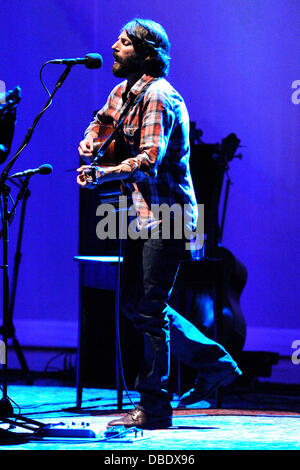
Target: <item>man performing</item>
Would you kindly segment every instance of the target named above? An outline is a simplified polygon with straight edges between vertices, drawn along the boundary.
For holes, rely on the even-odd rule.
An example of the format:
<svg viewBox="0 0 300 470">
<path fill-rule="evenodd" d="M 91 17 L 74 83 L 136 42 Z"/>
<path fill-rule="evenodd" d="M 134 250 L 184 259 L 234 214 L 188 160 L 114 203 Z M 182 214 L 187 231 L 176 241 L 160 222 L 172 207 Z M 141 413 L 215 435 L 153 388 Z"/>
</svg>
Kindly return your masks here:
<svg viewBox="0 0 300 470">
<path fill-rule="evenodd" d="M 119 133 L 126 150 L 120 164 L 109 167 L 96 167 L 96 177 L 99 184 L 120 179 L 132 192 L 132 198 L 137 214 L 137 229 L 143 235 L 135 239 L 128 239 L 124 255 L 121 291 L 121 309 L 133 322 L 144 338 L 144 355 L 136 383 L 136 388 L 140 395 L 140 401 L 137 407 L 126 415 L 110 422 L 108 426 L 140 427 L 146 429 L 157 429 L 172 426 L 171 396 L 168 390 L 168 382 L 170 362 L 170 350 L 188 365 L 197 369 L 196 386 L 181 397 L 179 405 L 184 406 L 206 399 L 217 387 L 228 385 L 242 373 L 235 362 L 222 346 L 207 338 L 187 320 L 168 305 L 180 261 L 187 257 L 186 239 L 174 237 L 177 220 L 173 219 L 169 237 L 163 236 L 163 220 L 151 209 L 158 204 L 179 205 L 184 211 L 184 228 L 191 232 L 195 230 L 197 219 L 197 206 L 189 166 L 189 118 L 183 99 L 164 77 L 168 74 L 170 44 L 166 33 L 160 25 L 150 20 L 134 19 L 124 26 L 118 39 L 113 46 L 113 75 L 126 79 L 112 90 L 105 105 L 97 114 L 86 130 L 84 139 L 79 143 L 79 153 L 82 158 L 92 157 L 93 139 L 97 137 L 101 125 L 112 121 L 115 127 L 127 108 L 127 113 Z M 83 187 L 88 187 L 92 180 L 88 165 L 82 165 L 78 170 L 77 182 Z"/>
</svg>

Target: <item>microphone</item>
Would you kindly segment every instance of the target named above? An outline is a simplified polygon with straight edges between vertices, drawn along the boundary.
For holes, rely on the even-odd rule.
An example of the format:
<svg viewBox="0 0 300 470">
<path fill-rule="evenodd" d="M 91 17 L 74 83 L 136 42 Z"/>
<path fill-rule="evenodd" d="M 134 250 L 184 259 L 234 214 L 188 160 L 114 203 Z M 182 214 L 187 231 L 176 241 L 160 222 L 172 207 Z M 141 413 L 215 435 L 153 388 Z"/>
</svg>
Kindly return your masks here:
<svg viewBox="0 0 300 470">
<path fill-rule="evenodd" d="M 35 169 L 29 169 L 22 172 L 19 172 L 14 174 L 10 176 L 10 178 L 29 177 L 30 177 L 36 174 L 40 174 L 44 175 L 52 173 L 53 169 L 53 167 L 49 164 L 44 164 L 39 167 Z"/>
<path fill-rule="evenodd" d="M 58 59 L 51 60 L 47 63 L 57 64 L 74 65 L 80 64 L 83 65 L 90 69 L 96 69 L 101 67 L 103 62 L 101 55 L 94 53 L 89 53 L 83 58 Z"/>
</svg>

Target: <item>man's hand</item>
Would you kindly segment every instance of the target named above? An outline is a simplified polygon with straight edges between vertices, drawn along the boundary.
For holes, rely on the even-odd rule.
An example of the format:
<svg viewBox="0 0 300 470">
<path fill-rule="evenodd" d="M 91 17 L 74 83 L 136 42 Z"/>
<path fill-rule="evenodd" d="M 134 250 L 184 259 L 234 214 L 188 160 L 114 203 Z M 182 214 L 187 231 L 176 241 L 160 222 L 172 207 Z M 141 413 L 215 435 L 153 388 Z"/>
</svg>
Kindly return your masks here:
<svg viewBox="0 0 300 470">
<path fill-rule="evenodd" d="M 77 169 L 77 172 L 81 173 L 77 176 L 77 182 L 80 186 L 90 188 L 94 187 L 93 180 L 93 172 L 95 171 L 95 167 L 92 167 L 88 165 L 82 165 L 81 167 Z"/>
<path fill-rule="evenodd" d="M 80 186 L 89 188 L 93 188 L 96 184 L 100 184 L 104 181 L 104 177 L 108 175 L 108 180 L 110 180 L 109 176 L 110 170 L 108 167 L 104 169 L 103 167 L 97 166 L 86 165 L 82 165 L 81 167 L 77 169 L 77 172 L 80 173 L 77 177 L 77 182 Z"/>
<path fill-rule="evenodd" d="M 94 187 L 93 180 L 93 172 L 95 172 L 96 182 L 98 184 L 111 181 L 127 179 L 131 175 L 131 170 L 130 166 L 126 163 L 122 163 L 114 167 L 103 167 L 97 166 L 83 165 L 76 171 L 80 173 L 77 177 L 77 182 L 80 186 L 90 188 Z"/>
<path fill-rule="evenodd" d="M 93 141 L 96 136 L 91 133 L 85 137 L 85 139 L 80 142 L 78 149 L 80 156 L 91 157 L 93 154 Z"/>
</svg>

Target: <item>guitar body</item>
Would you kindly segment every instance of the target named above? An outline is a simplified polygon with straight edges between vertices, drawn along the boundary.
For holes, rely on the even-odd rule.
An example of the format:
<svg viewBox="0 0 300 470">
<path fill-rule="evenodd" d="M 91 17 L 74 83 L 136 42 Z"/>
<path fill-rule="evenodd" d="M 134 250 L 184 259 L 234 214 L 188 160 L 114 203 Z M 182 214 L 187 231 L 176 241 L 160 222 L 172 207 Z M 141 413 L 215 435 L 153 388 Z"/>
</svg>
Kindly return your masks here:
<svg viewBox="0 0 300 470">
<path fill-rule="evenodd" d="M 109 143 L 109 145 L 106 145 L 107 141 L 114 130 L 113 124 L 104 124 L 100 126 L 98 137 L 93 140 L 93 155 L 95 159 L 97 156 L 97 165 L 101 167 L 108 167 L 117 166 L 121 161 L 120 157 L 121 153 L 116 140 L 112 139 Z M 108 203 L 114 205 L 115 209 L 119 211 L 119 198 L 125 195 L 130 196 L 126 192 L 123 182 L 118 180 L 99 184 L 95 186 L 98 193 L 100 203 Z M 99 156 L 98 153 L 104 144 L 104 150 L 103 155 Z"/>
<path fill-rule="evenodd" d="M 98 160 L 100 166 L 116 166 L 119 162 L 117 158 L 117 145 L 114 138 L 105 151 L 103 156 Z M 99 131 L 99 136 L 93 140 L 93 154 L 95 158 L 98 152 L 101 147 L 111 135 L 114 129 L 112 124 L 107 124 L 105 125 L 101 125 Z"/>
</svg>

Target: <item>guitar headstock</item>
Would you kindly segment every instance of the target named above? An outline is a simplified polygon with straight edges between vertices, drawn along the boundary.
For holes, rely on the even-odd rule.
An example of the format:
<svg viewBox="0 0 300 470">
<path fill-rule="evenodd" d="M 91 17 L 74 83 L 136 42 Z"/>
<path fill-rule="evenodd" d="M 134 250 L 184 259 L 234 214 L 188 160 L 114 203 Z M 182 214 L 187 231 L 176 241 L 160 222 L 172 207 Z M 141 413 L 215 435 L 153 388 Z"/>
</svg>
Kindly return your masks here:
<svg viewBox="0 0 300 470">
<path fill-rule="evenodd" d="M 236 155 L 235 153 L 238 147 L 240 147 L 240 139 L 238 139 L 235 133 L 231 133 L 226 137 L 222 139 L 221 144 L 219 150 L 219 154 L 225 162 L 229 162 L 230 161 L 234 158 L 242 158 L 241 154 Z"/>
</svg>

